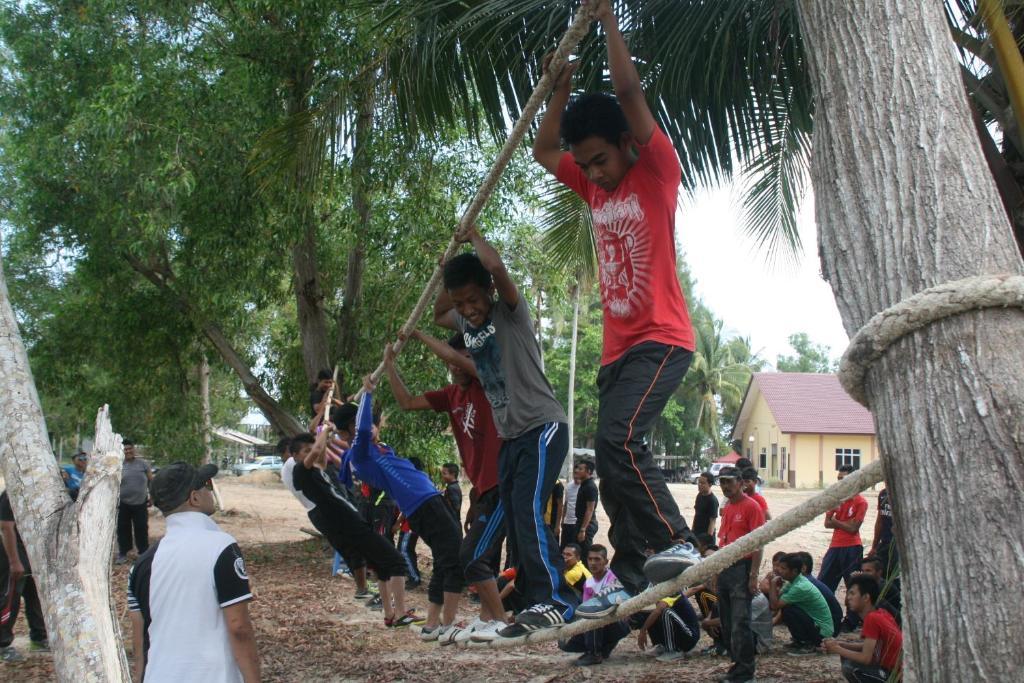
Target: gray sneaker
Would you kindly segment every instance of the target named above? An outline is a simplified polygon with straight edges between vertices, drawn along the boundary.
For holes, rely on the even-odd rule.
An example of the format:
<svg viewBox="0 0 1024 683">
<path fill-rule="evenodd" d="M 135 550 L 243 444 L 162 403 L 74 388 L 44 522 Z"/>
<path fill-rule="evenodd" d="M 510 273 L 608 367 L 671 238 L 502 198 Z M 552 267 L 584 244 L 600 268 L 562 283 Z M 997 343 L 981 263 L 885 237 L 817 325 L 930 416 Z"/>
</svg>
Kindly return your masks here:
<svg viewBox="0 0 1024 683">
<path fill-rule="evenodd" d="M 676 577 L 689 567 L 702 561 L 700 554 L 689 542 L 674 545 L 668 549 L 651 556 L 646 561 L 643 568 L 646 578 L 653 584 L 663 583 Z"/>
<path fill-rule="evenodd" d="M 24 660 L 24 656 L 13 646 L 8 646 L 0 649 L 0 661 L 7 662 L 7 663 L 20 662 Z"/>
</svg>

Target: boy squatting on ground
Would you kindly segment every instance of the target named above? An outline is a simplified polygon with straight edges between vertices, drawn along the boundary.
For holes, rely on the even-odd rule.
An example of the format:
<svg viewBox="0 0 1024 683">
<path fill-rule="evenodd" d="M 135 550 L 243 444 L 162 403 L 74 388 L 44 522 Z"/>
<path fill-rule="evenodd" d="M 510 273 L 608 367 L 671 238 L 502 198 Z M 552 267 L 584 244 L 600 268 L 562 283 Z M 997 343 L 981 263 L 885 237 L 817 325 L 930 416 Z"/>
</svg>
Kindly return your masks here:
<svg viewBox="0 0 1024 683">
<path fill-rule="evenodd" d="M 648 580 L 658 583 L 674 576 L 699 559 L 699 554 L 681 543 L 692 536 L 644 439 L 685 375 L 695 347 L 693 330 L 677 275 L 673 224 L 682 174 L 672 143 L 657 125 L 647 105 L 639 77 L 609 4 L 603 0 L 597 14 L 607 40 L 609 70 L 616 97 L 601 93 L 584 94 L 570 101 L 573 66 L 560 73 L 533 146 L 534 159 L 565 185 L 581 196 L 591 208 L 597 242 L 604 321 L 603 350 L 598 378 L 599 412 L 595 447 L 601 497 L 611 522 L 608 538 L 616 551 L 611 566 L 629 595 L 638 593 Z M 658 553 L 648 561 L 643 551 L 648 545 Z M 562 152 L 563 140 L 570 152 Z"/>
<path fill-rule="evenodd" d="M 480 616 L 454 637 L 456 643 L 471 639 L 478 643 L 493 640 L 506 625 L 504 610 L 495 579 L 494 568 L 505 537 L 505 513 L 500 501 L 498 487 L 498 453 L 501 446 L 489 403 L 461 334 L 457 334 L 447 343 L 417 331 L 411 337 L 418 339 L 447 364 L 453 383 L 440 390 L 412 396 L 395 367 L 395 355 L 391 345 L 386 346 L 384 364 L 390 385 L 400 407 L 404 410 L 431 410 L 447 413 L 465 471 L 477 495 L 468 529 L 460 550 L 460 561 L 466 581 L 475 587 L 480 598 Z M 430 639 L 432 633 L 424 631 L 424 639 Z"/>
<path fill-rule="evenodd" d="M 471 242 L 477 254 L 461 254 L 446 262 L 444 269 L 444 288 L 435 302 L 435 324 L 462 332 L 493 412 L 498 434 L 503 439 L 499 459 L 499 492 L 506 519 L 509 553 L 517 560 L 517 588 L 531 606 L 516 616 L 516 623 L 501 630 L 502 637 L 516 637 L 533 630 L 552 627 L 572 619 L 579 598 L 565 582 L 563 560 L 553 533 L 543 519 L 543 511 L 568 450 L 566 416 L 541 368 L 540 353 L 527 303 L 520 295 L 496 250 L 472 227 L 459 235 L 460 240 Z"/>
<path fill-rule="evenodd" d="M 316 443 L 325 444 L 328 434 L 325 428 L 316 439 L 310 434 L 301 434 L 293 439 L 289 448 L 290 457 L 281 469 L 282 481 L 305 508 L 312 524 L 343 557 L 355 576 L 361 575 L 365 589 L 365 566 L 369 565 L 378 576 L 386 626 L 409 626 L 416 619 L 405 610 L 405 583 L 407 567 L 403 557 L 384 537 L 374 532 L 362 513 L 326 470 L 327 457 L 325 448 L 315 449 Z M 354 415 L 354 408 L 348 405 L 331 410 L 335 419 L 344 420 L 346 415 Z"/>
<path fill-rule="evenodd" d="M 372 403 L 373 385 L 368 378 L 364 383 L 364 394 L 354 419 L 345 419 L 336 427 L 340 441 L 351 446 L 344 452 L 340 476 L 343 483 L 349 484 L 353 475 L 372 486 L 383 490 L 394 499 L 412 529 L 432 551 L 433 571 L 428 588 L 429 607 L 423 631 L 429 633 L 436 631 L 438 641 L 444 644 L 452 643 L 457 632 L 453 623 L 464 586 L 463 575 L 459 560 L 462 530 L 428 475 L 416 469 L 409 460 L 398 457 L 392 449 L 379 441 L 379 427 L 374 422 Z"/>
</svg>

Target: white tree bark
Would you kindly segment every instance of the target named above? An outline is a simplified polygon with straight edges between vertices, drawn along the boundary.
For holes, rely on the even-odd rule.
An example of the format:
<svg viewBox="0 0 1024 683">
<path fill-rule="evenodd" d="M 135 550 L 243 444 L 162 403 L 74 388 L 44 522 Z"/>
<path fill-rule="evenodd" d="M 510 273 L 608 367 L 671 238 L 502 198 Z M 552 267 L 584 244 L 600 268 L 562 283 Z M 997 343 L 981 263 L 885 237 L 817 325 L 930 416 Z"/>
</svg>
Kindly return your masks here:
<svg viewBox="0 0 1024 683">
<path fill-rule="evenodd" d="M 973 127 L 941 3 L 912 0 L 868 1 L 800 0 L 802 31 L 808 48 L 816 99 L 813 172 L 822 271 L 831 285 L 846 329 L 851 336 L 874 314 L 926 288 L 973 275 L 1022 272 L 1022 264 Z M 1018 595 L 1024 566 L 1024 396 L 1024 315 L 1018 310 L 989 309 L 946 318 L 898 340 L 867 374 L 865 394 L 873 412 L 890 487 L 903 562 L 910 658 L 916 679 L 927 681 L 1004 681 L 1019 678 L 1024 642 Z"/>
<path fill-rule="evenodd" d="M 120 437 L 112 432 L 106 408 L 100 410 L 97 420 L 95 449 L 77 501 L 72 502 L 64 487 L 54 455 L 49 444 L 42 412 L 0 265 L 0 449 L 2 470 L 18 527 L 24 541 L 41 598 L 58 681 L 91 682 L 130 681 L 116 618 L 109 597 L 110 548 L 113 536 L 123 454 Z"/>
</svg>

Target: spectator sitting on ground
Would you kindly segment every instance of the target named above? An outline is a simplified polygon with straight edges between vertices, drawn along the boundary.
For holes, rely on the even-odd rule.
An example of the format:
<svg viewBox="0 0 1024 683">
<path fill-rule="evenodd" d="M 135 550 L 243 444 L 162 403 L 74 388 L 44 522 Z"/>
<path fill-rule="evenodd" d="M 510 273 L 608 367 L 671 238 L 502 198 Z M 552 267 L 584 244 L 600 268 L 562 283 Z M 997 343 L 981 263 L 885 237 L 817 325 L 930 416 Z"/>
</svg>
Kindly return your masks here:
<svg viewBox="0 0 1024 683">
<path fill-rule="evenodd" d="M 880 590 L 878 582 L 872 577 L 857 572 L 849 581 L 847 599 L 849 609 L 860 616 L 863 624 L 861 635 L 862 641 L 853 643 L 832 639 L 824 640 L 822 647 L 823 651 L 841 656 L 843 676 L 849 683 L 883 683 L 891 679 L 892 675 L 901 668 L 902 632 L 889 611 L 875 608 Z"/>
<path fill-rule="evenodd" d="M 638 631 L 637 643 L 640 650 L 646 650 L 648 635 L 653 644 L 658 661 L 669 662 L 683 658 L 696 647 L 701 635 L 700 619 L 691 605 L 687 596 L 682 594 L 660 600 L 653 611 L 638 613 L 647 617 Z"/>
<path fill-rule="evenodd" d="M 565 569 L 564 576 L 567 583 L 581 596 L 587 579 L 592 578 L 592 574 L 581 561 L 582 550 L 578 544 L 574 543 L 569 543 L 563 549 L 562 553 L 565 564 Z"/>
<path fill-rule="evenodd" d="M 792 644 L 788 646 L 791 654 L 812 654 L 825 637 L 830 637 L 834 632 L 834 623 L 826 601 L 819 591 L 802 575 L 803 561 L 797 554 L 788 554 L 781 558 L 779 564 L 779 576 L 769 582 L 769 602 L 772 610 L 781 610 L 783 622 L 787 627 L 792 637 Z"/>
<path fill-rule="evenodd" d="M 579 666 L 589 666 L 599 664 L 608 658 L 620 640 L 629 634 L 629 626 L 625 620 L 620 620 L 606 626 L 574 636 L 566 641 L 560 640 L 558 645 L 563 651 L 583 653 L 573 664 Z M 583 604 L 609 586 L 618 583 L 618 579 L 608 566 L 607 548 L 599 544 L 593 544 L 589 551 L 587 562 L 592 576 L 586 580 L 582 597 Z"/>
<path fill-rule="evenodd" d="M 902 626 L 901 615 L 901 594 L 899 577 L 887 578 L 884 573 L 884 564 L 882 560 L 873 556 L 864 559 L 861 563 L 861 573 L 873 577 L 880 585 L 880 596 L 878 600 L 877 607 L 887 610 L 892 614 L 898 625 Z"/>
<path fill-rule="evenodd" d="M 814 561 L 809 552 L 801 551 L 794 554 L 799 556 L 803 562 L 802 573 L 821 593 L 827 603 L 833 619 L 834 626 L 833 637 L 838 635 L 843 617 L 843 610 L 834 593 L 823 583 L 813 575 Z"/>
</svg>

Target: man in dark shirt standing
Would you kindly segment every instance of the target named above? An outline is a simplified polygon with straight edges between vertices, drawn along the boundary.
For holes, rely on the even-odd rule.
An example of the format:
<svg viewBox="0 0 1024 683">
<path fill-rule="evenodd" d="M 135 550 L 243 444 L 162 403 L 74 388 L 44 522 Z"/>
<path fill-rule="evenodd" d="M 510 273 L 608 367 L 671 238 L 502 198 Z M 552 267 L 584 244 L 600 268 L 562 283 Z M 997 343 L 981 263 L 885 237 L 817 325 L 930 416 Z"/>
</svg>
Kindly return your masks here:
<svg viewBox="0 0 1024 683">
<path fill-rule="evenodd" d="M 584 460 L 576 464 L 574 475 L 578 475 L 579 485 L 576 501 L 576 519 L 575 534 L 571 542 L 577 543 L 582 549 L 583 557 L 588 557 L 592 545 L 598 529 L 598 523 L 596 517 L 596 508 L 599 498 L 598 488 L 593 478 L 594 463 L 588 460 Z"/>
<path fill-rule="evenodd" d="M 116 533 L 118 545 L 117 564 L 124 564 L 134 544 L 139 556 L 148 549 L 148 521 L 149 483 L 153 477 L 151 467 L 147 461 L 136 456 L 134 443 L 127 439 L 123 441 L 124 459 L 122 471 Z"/>
<path fill-rule="evenodd" d="M 707 533 L 714 538 L 716 522 L 718 516 L 719 502 L 711 489 L 714 484 L 714 475 L 709 472 L 704 472 L 698 478 L 698 494 L 696 498 L 694 508 L 695 512 L 691 528 L 695 534 Z"/>
<path fill-rule="evenodd" d="M 25 603 L 26 616 L 30 629 L 31 651 L 47 651 L 47 634 L 42 608 L 24 544 L 18 532 L 8 494 L 5 490 L 0 496 L 0 567 L 0 611 L 7 614 L 6 621 L 0 616 L 0 661 L 7 662 L 21 661 L 23 657 L 13 646 L 13 631 L 22 599 Z"/>
<path fill-rule="evenodd" d="M 445 487 L 443 494 L 444 499 L 452 511 L 461 530 L 462 526 L 461 512 L 463 495 L 459 483 L 459 476 L 460 470 L 458 465 L 454 463 L 445 463 L 441 469 L 441 477 Z"/>
</svg>

